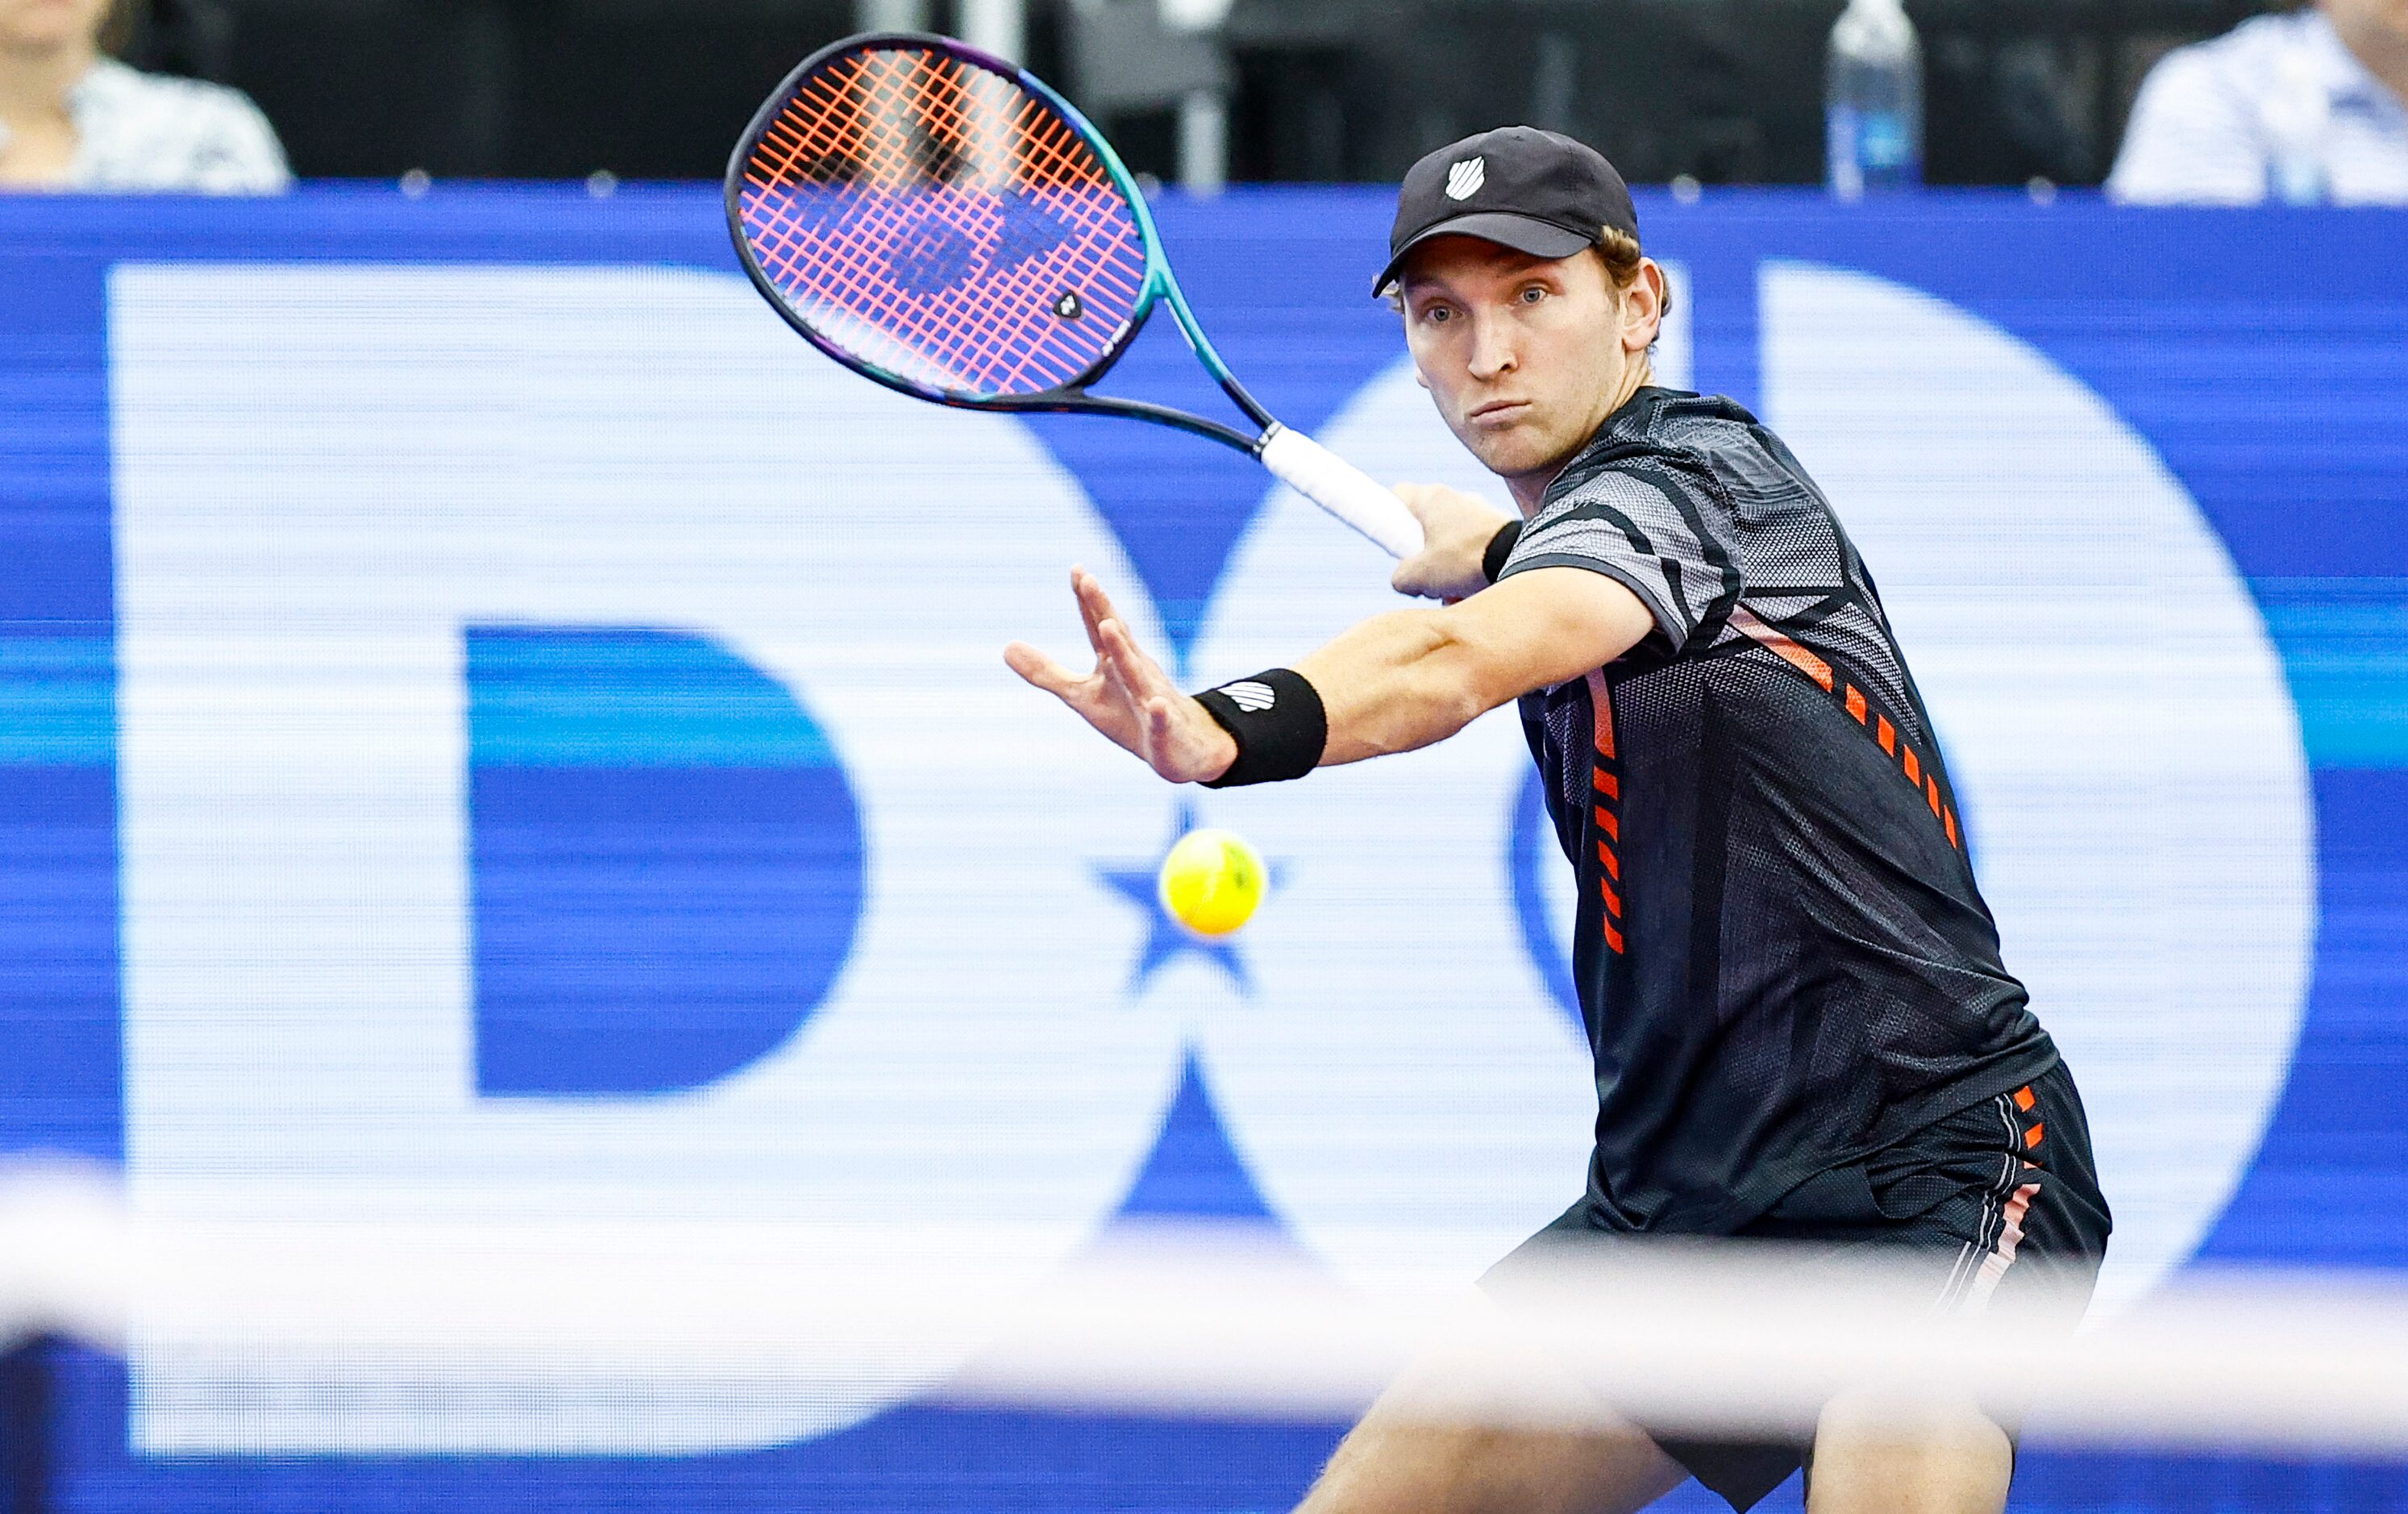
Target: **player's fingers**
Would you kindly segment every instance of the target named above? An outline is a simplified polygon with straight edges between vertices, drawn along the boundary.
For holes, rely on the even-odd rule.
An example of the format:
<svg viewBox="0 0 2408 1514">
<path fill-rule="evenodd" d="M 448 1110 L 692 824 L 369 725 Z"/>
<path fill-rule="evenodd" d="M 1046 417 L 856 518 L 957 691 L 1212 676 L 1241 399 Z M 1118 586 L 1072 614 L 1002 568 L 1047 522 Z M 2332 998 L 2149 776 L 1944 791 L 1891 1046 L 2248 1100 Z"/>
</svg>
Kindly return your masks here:
<svg viewBox="0 0 2408 1514">
<path fill-rule="evenodd" d="M 1100 656 L 1104 650 L 1099 628 L 1105 621 L 1114 618 L 1113 608 L 1099 581 L 1083 568 L 1073 568 L 1073 589 L 1090 641 Z"/>
<path fill-rule="evenodd" d="M 1093 723 L 1110 724 L 1111 705 L 1127 705 L 1127 697 L 1100 673 L 1077 674 L 1025 643 L 1013 643 L 1005 652 L 1007 664 L 1028 683 L 1058 697 Z"/>
<path fill-rule="evenodd" d="M 1069 597 L 1079 603 L 1079 623 L 1086 627 L 1086 644 L 1096 649 L 1096 655 L 1103 655 L 1103 639 L 1096 629 L 1104 618 L 1096 612 L 1096 599 L 1103 591 L 1103 585 L 1096 585 L 1096 576 L 1084 568 L 1070 568 L 1069 573 Z M 1096 594 L 1088 594 L 1088 585 L 1096 586 Z"/>
<path fill-rule="evenodd" d="M 1135 709 L 1142 701 L 1135 681 L 1129 676 L 1128 659 L 1131 650 L 1125 633 L 1116 621 L 1106 619 L 1098 621 L 1096 633 L 1099 673 Z"/>
<path fill-rule="evenodd" d="M 1005 650 L 1006 662 L 1026 681 L 1053 694 L 1106 738 L 1143 759 L 1147 756 L 1140 721 L 1135 703 L 1100 673 L 1078 676 L 1026 643 L 1014 642 Z"/>
<path fill-rule="evenodd" d="M 1107 638 L 1106 660 L 1111 664 L 1115 677 L 1136 700 L 1168 696 L 1177 692 L 1157 664 L 1136 645 L 1123 622 L 1114 619 L 1103 621 L 1101 627 Z"/>
<path fill-rule="evenodd" d="M 1098 681 L 1100 694 L 1119 700 L 1134 709 L 1137 702 L 1119 669 L 1103 628 L 1111 618 L 1111 607 L 1098 581 L 1082 567 L 1072 568 L 1072 585 L 1088 637 L 1097 659 L 1095 677 Z"/>
<path fill-rule="evenodd" d="M 1174 698 L 1179 693 L 1150 657 L 1138 649 L 1120 621 L 1104 621 L 1108 651 L 1103 661 L 1116 688 L 1133 709 L 1142 708 L 1151 700 Z"/>
<path fill-rule="evenodd" d="M 1028 643 L 1014 641 L 1004 650 L 1004 658 L 1008 665 L 1028 683 L 1067 700 L 1082 679 Z"/>
<path fill-rule="evenodd" d="M 1125 632 L 1117 621 L 1107 619 L 1097 621 L 1095 633 L 1097 658 L 1096 676 L 1112 696 L 1124 702 L 1134 712 L 1140 706 L 1142 698 L 1137 684 L 1128 675 L 1127 661 L 1129 644 Z"/>
</svg>

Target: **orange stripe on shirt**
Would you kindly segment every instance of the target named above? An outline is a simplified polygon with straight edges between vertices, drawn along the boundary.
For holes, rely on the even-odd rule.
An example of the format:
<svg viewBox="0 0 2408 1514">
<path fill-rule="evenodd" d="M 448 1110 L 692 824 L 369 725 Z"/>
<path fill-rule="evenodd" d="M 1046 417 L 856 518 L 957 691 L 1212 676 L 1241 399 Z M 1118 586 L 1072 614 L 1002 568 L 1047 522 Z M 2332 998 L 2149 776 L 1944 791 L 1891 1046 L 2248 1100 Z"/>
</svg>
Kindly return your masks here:
<svg viewBox="0 0 2408 1514">
<path fill-rule="evenodd" d="M 1768 624 L 1743 606 L 1733 607 L 1728 619 L 1729 624 L 1804 673 L 1828 693 L 1834 692 L 1836 681 L 1831 666 L 1826 661 L 1787 636 Z"/>
<path fill-rule="evenodd" d="M 1617 755 L 1614 740 L 1612 710 L 1610 690 L 1601 669 L 1592 669 L 1586 676 L 1592 697 L 1594 746 L 1598 753 L 1609 760 Z"/>
</svg>

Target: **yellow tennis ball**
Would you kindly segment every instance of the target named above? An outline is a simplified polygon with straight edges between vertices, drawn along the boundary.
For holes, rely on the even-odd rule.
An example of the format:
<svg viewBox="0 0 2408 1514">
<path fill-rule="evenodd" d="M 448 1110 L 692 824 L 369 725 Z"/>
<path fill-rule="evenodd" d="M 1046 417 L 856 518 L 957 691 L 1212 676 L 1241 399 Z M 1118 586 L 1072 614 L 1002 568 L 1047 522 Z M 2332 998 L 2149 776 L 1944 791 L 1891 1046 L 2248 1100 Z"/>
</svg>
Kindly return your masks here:
<svg viewBox="0 0 2408 1514">
<path fill-rule="evenodd" d="M 1210 937 L 1225 936 L 1243 926 L 1254 912 L 1267 888 L 1268 877 L 1261 856 L 1243 839 L 1230 831 L 1206 828 L 1190 832 L 1172 847 L 1160 867 L 1158 893 L 1165 910 L 1196 935 Z"/>
</svg>

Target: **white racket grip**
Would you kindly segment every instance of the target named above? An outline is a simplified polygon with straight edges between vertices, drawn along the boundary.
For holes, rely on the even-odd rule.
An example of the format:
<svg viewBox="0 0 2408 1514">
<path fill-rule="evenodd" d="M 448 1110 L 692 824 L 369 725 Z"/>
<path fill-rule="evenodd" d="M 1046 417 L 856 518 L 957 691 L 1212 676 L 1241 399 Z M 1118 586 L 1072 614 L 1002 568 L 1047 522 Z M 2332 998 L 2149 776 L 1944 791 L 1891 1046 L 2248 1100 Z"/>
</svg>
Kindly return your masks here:
<svg viewBox="0 0 2408 1514">
<path fill-rule="evenodd" d="M 1306 435 L 1274 422 L 1260 447 L 1259 459 L 1271 474 L 1400 560 L 1421 551 L 1426 538 L 1419 523 L 1397 495 Z"/>
</svg>

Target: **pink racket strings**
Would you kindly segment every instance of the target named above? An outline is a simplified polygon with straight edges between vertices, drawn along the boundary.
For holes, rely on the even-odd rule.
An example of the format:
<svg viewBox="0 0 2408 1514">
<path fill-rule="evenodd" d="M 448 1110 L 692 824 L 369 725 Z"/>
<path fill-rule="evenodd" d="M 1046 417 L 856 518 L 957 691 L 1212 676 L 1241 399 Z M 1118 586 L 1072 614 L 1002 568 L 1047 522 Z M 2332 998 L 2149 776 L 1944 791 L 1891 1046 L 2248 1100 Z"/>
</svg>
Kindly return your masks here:
<svg viewBox="0 0 2408 1514">
<path fill-rule="evenodd" d="M 1142 302 L 1148 258 L 1137 218 L 1100 155 L 1065 117 L 1006 75 L 940 51 L 890 41 L 838 54 L 797 80 L 745 156 L 737 205 L 739 231 L 772 289 L 819 338 L 916 387 L 970 399 L 1029 396 L 1077 381 L 1110 352 Z"/>
</svg>

